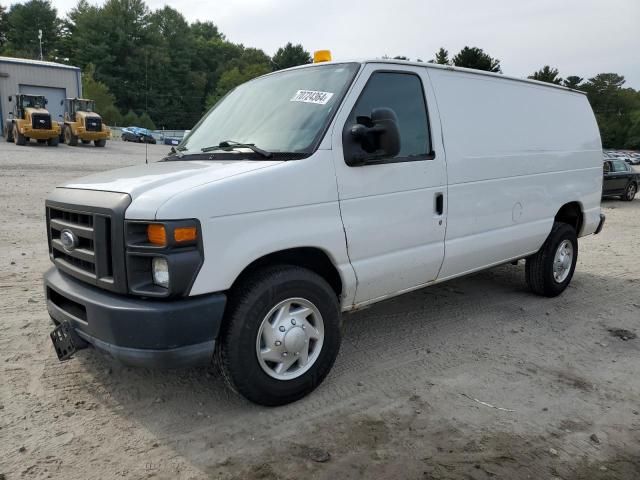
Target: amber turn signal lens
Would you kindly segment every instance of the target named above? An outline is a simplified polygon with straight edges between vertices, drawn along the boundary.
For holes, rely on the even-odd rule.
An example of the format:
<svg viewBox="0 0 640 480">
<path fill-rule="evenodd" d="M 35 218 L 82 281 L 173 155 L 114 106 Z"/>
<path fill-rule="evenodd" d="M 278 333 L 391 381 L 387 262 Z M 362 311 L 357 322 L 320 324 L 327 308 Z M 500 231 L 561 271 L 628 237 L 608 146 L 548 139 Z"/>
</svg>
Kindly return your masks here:
<svg viewBox="0 0 640 480">
<path fill-rule="evenodd" d="M 160 224 L 149 224 L 147 227 L 147 236 L 150 243 L 154 245 L 163 246 L 167 245 L 166 232 L 164 225 Z"/>
<path fill-rule="evenodd" d="M 197 232 L 196 227 L 179 227 L 174 229 L 174 239 L 176 243 L 181 243 L 195 241 L 197 238 Z"/>
</svg>

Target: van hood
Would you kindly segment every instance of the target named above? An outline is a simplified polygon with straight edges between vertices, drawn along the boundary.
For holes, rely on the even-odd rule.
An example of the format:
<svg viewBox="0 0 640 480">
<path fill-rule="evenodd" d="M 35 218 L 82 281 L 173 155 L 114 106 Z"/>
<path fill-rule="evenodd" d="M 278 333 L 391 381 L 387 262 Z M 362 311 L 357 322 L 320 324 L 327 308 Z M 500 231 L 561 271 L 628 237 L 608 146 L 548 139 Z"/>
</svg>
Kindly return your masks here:
<svg viewBox="0 0 640 480">
<path fill-rule="evenodd" d="M 173 196 L 193 188 L 209 183 L 227 180 L 232 177 L 283 163 L 279 161 L 235 160 L 216 160 L 214 161 L 176 161 L 160 162 L 128 167 L 94 174 L 72 181 L 60 186 L 64 188 L 107 191 L 130 194 L 132 202 L 127 213 L 127 218 L 137 218 L 129 216 L 129 211 L 135 212 L 138 217 L 155 218 L 155 213 L 159 207 Z"/>
</svg>

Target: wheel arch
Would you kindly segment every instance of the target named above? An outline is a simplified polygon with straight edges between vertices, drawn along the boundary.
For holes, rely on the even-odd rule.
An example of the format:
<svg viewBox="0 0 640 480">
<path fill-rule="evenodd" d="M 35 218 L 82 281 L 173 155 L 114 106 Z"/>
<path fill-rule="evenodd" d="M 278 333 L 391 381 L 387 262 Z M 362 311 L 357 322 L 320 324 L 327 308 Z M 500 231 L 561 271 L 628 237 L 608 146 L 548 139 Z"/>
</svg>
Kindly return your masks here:
<svg viewBox="0 0 640 480">
<path fill-rule="evenodd" d="M 584 212 L 581 204 L 577 201 L 573 201 L 565 204 L 559 209 L 554 218 L 554 221 L 564 223 L 572 226 L 575 230 L 577 235 L 579 236 L 584 223 Z"/>
<path fill-rule="evenodd" d="M 341 297 L 343 289 L 343 280 L 339 271 L 330 257 L 323 249 L 316 247 L 294 247 L 270 253 L 256 259 L 246 266 L 236 278 L 231 287 L 232 289 L 245 278 L 260 269 L 268 266 L 277 265 L 291 265 L 309 269 L 326 280 L 339 298 Z"/>
</svg>

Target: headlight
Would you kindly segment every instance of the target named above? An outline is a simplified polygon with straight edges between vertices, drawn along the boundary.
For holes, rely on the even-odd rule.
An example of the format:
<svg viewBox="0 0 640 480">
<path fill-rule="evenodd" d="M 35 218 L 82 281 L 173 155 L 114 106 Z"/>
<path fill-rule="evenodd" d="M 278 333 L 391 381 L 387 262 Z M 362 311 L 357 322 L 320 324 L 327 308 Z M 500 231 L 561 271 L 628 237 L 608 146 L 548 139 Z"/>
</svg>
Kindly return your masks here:
<svg viewBox="0 0 640 480">
<path fill-rule="evenodd" d="M 199 221 L 195 219 L 184 219 L 182 220 L 161 220 L 153 221 L 131 220 L 125 221 L 126 255 L 127 280 L 129 292 L 136 295 L 155 297 L 176 297 L 188 295 L 203 262 L 204 258 L 202 235 Z"/>
<path fill-rule="evenodd" d="M 152 266 L 153 282 L 157 285 L 165 288 L 169 288 L 169 271 L 167 259 L 163 257 L 154 257 L 152 261 Z"/>
</svg>

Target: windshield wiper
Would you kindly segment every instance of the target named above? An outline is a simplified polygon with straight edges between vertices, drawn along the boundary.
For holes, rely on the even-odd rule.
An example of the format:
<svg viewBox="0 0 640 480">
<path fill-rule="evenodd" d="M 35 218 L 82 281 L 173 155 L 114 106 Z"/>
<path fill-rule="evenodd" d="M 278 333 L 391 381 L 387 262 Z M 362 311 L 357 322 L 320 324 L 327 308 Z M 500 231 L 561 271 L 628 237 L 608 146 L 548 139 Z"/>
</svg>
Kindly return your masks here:
<svg viewBox="0 0 640 480">
<path fill-rule="evenodd" d="M 227 150 L 237 148 L 247 148 L 258 154 L 264 158 L 272 158 L 272 153 L 262 149 L 258 147 L 254 144 L 237 142 L 232 140 L 226 140 L 221 142 L 215 146 L 205 147 L 200 150 L 203 152 L 208 152 L 216 150 Z"/>
</svg>

